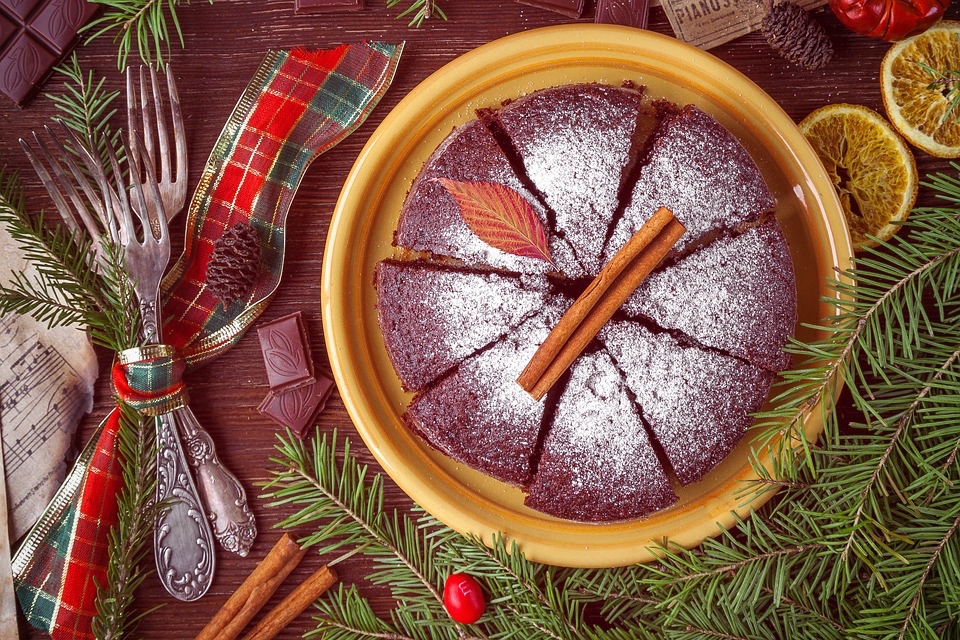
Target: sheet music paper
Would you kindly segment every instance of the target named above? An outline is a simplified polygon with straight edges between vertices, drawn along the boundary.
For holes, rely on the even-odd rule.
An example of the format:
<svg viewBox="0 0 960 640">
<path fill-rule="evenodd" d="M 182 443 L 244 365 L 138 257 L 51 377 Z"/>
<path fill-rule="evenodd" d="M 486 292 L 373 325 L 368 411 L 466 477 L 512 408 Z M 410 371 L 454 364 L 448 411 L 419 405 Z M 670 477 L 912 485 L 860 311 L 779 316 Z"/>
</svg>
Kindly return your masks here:
<svg viewBox="0 0 960 640">
<path fill-rule="evenodd" d="M 27 316 L 9 315 L 0 319 L 0 421 L 12 542 L 24 535 L 39 517 L 62 482 L 68 467 L 66 459 L 74 443 L 74 436 L 80 418 L 92 409 L 94 384 L 98 371 L 96 356 L 84 332 L 76 327 L 51 329 Z M 0 281 L 8 283 L 14 272 L 22 272 L 29 277 L 33 270 L 5 229 L 0 225 Z"/>
<path fill-rule="evenodd" d="M 19 637 L 16 598 L 14 587 L 11 563 L 11 543 L 9 525 L 9 515 L 6 494 L 6 482 L 0 482 L 0 524 L 0 638 L 7 640 L 15 640 Z M 4 478 L 2 451 L 0 451 L 0 479 Z"/>
</svg>

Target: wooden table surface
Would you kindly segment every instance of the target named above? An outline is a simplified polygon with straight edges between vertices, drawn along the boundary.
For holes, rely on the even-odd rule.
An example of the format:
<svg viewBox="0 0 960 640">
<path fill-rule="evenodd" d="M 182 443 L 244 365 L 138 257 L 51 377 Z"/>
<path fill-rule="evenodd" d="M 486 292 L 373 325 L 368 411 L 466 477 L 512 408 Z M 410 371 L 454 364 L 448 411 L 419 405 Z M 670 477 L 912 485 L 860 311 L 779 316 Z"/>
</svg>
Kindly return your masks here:
<svg viewBox="0 0 960 640">
<path fill-rule="evenodd" d="M 382 0 L 368 0 L 365 11 L 294 16 L 293 0 L 197 0 L 179 10 L 186 46 L 170 55 L 185 112 L 193 189 L 201 168 L 231 109 L 268 48 L 321 48 L 364 39 L 407 43 L 392 87 L 364 125 L 342 143 L 318 159 L 308 171 L 290 211 L 288 253 L 282 285 L 261 322 L 301 310 L 309 322 L 314 356 L 320 370 L 329 374 L 319 307 L 321 264 L 328 226 L 342 183 L 369 135 L 397 102 L 428 75 L 460 55 L 499 37 L 538 27 L 573 21 L 557 14 L 506 0 L 451 0 L 442 2 L 450 21 L 432 20 L 420 29 L 409 28 Z M 220 458 L 245 482 L 261 532 L 249 556 L 243 560 L 220 551 L 216 579 L 209 593 L 196 603 L 182 604 L 167 596 L 153 575 L 139 591 L 141 606 L 166 605 L 146 618 L 138 636 L 159 639 L 192 638 L 278 539 L 280 532 L 271 528 L 284 513 L 266 507 L 253 483 L 265 478 L 277 428 L 255 409 L 268 389 L 258 341 L 252 331 L 230 352 L 187 379 L 194 411 L 216 441 Z M 797 122 L 817 107 L 836 102 L 858 103 L 882 111 L 878 66 L 888 44 L 849 33 L 826 8 L 816 13 L 833 40 L 837 55 L 825 69 L 808 72 L 782 59 L 770 49 L 761 33 L 753 33 L 711 51 L 760 85 Z M 47 123 L 56 112 L 50 99 L 42 94 L 22 110 L 5 103 L 0 106 L 0 163 L 21 171 L 31 211 L 52 206 L 17 143 L 18 138 Z M 107 37 L 78 48 L 81 65 L 120 89 L 122 78 L 116 67 L 116 47 Z M 387 591 L 364 580 L 371 566 L 359 555 L 338 566 L 342 581 L 356 584 L 383 614 L 392 607 Z M 322 429 L 352 435 L 359 458 L 379 469 L 356 435 L 341 400 L 335 394 L 318 420 Z M 111 392 L 105 375 L 101 375 L 94 412 L 82 423 L 80 437 L 84 441 L 108 409 Z M 387 508 L 409 509 L 413 504 L 394 484 L 387 482 Z M 306 577 L 323 562 L 311 554 L 290 577 L 290 585 Z M 650 30 L 673 35 L 663 12 L 658 6 L 651 11 Z M 949 165 L 917 152 L 920 173 L 945 170 Z M 280 636 L 293 639 L 314 626 L 305 614 Z M 46 92 L 61 92 L 60 77 L 55 77 L 44 87 Z M 101 354 L 102 371 L 109 363 L 109 354 Z M 921 191 L 920 204 L 929 204 L 929 194 Z M 40 638 L 44 635 L 31 629 L 25 637 Z M 592 22 L 592 7 L 581 20 Z M 276 604 L 286 589 L 281 589 L 270 604 Z"/>
</svg>

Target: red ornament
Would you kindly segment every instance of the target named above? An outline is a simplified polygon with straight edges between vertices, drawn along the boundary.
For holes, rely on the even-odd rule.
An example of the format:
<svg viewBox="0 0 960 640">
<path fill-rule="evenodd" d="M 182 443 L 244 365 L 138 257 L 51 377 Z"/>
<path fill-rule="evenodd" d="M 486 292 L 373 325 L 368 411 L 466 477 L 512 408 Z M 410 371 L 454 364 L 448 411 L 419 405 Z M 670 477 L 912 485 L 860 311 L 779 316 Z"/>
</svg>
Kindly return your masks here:
<svg viewBox="0 0 960 640">
<path fill-rule="evenodd" d="M 482 616 L 485 606 L 485 598 L 479 583 L 472 577 L 466 574 L 458 573 L 452 573 L 445 581 L 443 598 L 445 607 L 451 618 L 463 624 L 471 624 L 477 621 Z"/>
<path fill-rule="evenodd" d="M 889 41 L 897 41 L 921 33 L 941 19 L 945 11 L 950 5 L 950 0 L 829 0 L 830 7 L 841 22 L 848 28 L 856 33 Z"/>
</svg>

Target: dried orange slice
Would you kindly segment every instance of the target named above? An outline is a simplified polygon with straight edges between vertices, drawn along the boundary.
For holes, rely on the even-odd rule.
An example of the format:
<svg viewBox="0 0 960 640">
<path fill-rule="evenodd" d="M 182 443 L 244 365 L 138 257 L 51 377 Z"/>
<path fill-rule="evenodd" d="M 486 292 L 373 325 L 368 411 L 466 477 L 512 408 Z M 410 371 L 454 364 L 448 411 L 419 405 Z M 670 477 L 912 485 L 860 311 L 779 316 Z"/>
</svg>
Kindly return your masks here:
<svg viewBox="0 0 960 640">
<path fill-rule="evenodd" d="M 919 35 L 894 44 L 885 55 L 881 65 L 881 88 L 884 106 L 891 124 L 914 146 L 936 157 L 949 158 L 960 157 L 960 22 L 943 20 Z"/>
<path fill-rule="evenodd" d="M 868 235 L 887 240 L 897 231 L 899 222 L 907 218 L 916 200 L 918 187 L 918 178 L 915 160 L 908 146 L 886 120 L 876 112 L 864 106 L 849 104 L 831 104 L 812 112 L 800 123 L 799 127 L 820 158 L 838 193 L 854 246 L 858 248 L 877 244 Z"/>
</svg>

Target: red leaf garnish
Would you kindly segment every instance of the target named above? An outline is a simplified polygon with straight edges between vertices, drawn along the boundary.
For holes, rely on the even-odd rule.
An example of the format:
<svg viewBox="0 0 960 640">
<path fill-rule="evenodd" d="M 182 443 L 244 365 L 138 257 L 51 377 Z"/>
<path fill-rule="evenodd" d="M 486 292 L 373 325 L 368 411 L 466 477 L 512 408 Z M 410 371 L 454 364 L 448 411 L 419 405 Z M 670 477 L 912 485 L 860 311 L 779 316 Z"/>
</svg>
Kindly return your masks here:
<svg viewBox="0 0 960 640">
<path fill-rule="evenodd" d="M 552 264 L 546 233 L 540 220 L 527 200 L 515 190 L 502 184 L 491 182 L 467 182 L 438 178 L 438 182 L 450 193 L 457 203 L 462 217 L 470 229 L 483 241 L 500 250 L 519 256 L 540 259 Z"/>
</svg>

